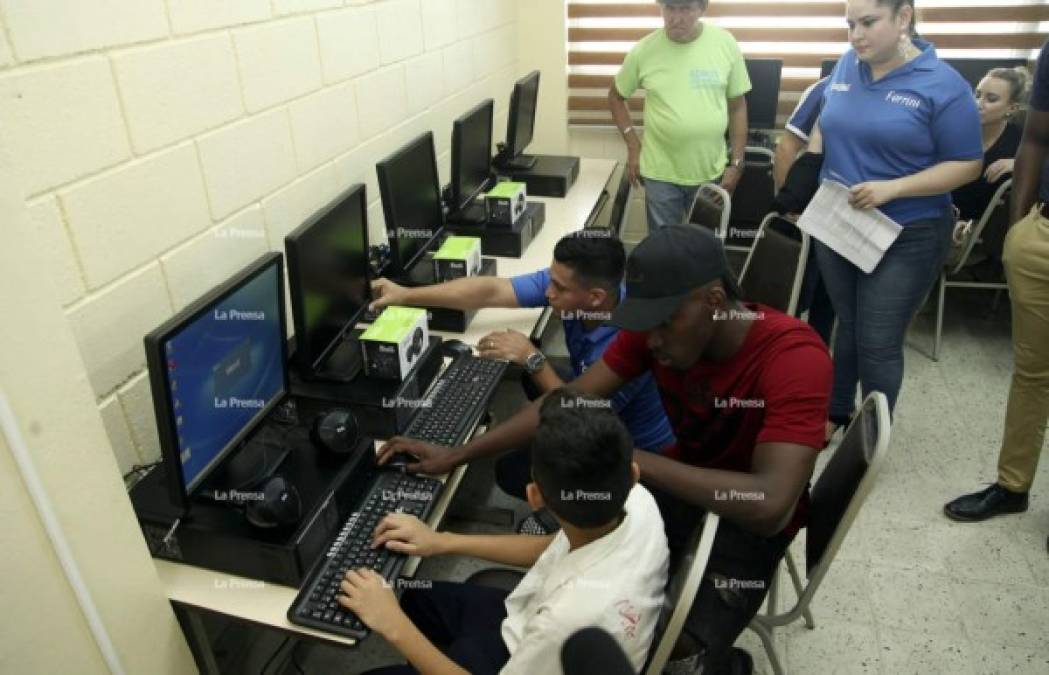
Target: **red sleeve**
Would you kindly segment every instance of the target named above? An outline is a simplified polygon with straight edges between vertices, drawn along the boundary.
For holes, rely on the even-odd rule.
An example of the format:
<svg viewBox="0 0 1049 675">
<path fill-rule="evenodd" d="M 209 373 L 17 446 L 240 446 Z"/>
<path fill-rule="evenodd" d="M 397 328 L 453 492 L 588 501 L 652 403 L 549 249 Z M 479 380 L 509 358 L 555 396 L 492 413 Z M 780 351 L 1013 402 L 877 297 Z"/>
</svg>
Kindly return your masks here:
<svg viewBox="0 0 1049 675">
<path fill-rule="evenodd" d="M 625 380 L 632 380 L 649 370 L 651 366 L 652 357 L 647 345 L 647 333 L 620 330 L 612 342 L 605 350 L 602 357 L 607 366 L 619 377 Z"/>
<path fill-rule="evenodd" d="M 811 344 L 803 344 L 781 351 L 763 372 L 761 386 L 766 406 L 763 426 L 756 439 L 757 444 L 775 442 L 799 444 L 821 450 L 825 443 L 825 427 L 833 381 L 832 363 L 828 353 L 822 346 Z"/>
</svg>

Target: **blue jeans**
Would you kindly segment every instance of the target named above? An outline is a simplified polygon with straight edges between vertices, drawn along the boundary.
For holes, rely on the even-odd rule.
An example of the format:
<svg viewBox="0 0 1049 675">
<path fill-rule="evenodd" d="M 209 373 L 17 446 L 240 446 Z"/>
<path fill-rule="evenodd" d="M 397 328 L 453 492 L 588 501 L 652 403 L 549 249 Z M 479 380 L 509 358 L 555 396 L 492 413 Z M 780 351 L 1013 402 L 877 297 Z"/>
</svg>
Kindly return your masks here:
<svg viewBox="0 0 1049 675">
<path fill-rule="evenodd" d="M 834 383 L 829 419 L 839 422 L 854 413 L 856 388 L 858 382 L 865 398 L 871 391 L 881 391 L 888 399 L 890 410 L 894 409 L 902 381 L 904 364 L 903 353 L 904 339 L 909 323 L 937 278 L 949 251 L 954 220 L 951 214 L 945 213 L 942 217 L 909 222 L 872 273 L 867 274 L 823 244 L 817 242 L 817 261 L 839 321 L 834 354 Z"/>
<path fill-rule="evenodd" d="M 688 216 L 687 211 L 691 206 L 699 186 L 686 186 L 647 178 L 643 178 L 645 193 L 648 227 L 650 232 L 658 228 L 673 225 L 683 224 Z"/>
</svg>

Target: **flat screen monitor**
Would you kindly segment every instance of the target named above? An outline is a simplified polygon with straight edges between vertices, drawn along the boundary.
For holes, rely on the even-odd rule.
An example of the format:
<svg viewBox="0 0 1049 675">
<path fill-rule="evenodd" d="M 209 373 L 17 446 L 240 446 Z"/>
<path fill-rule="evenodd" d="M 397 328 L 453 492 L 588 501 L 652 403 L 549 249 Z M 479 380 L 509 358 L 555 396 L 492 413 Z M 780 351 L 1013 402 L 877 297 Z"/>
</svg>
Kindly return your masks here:
<svg viewBox="0 0 1049 675">
<path fill-rule="evenodd" d="M 1029 64 L 1024 58 L 948 58 L 943 60 L 956 69 L 974 89 L 987 73 L 994 68 L 1011 68 Z"/>
<path fill-rule="evenodd" d="M 540 71 L 533 71 L 516 82 L 512 92 L 509 109 L 506 144 L 501 157 L 501 163 L 510 168 L 530 169 L 535 163 L 535 158 L 522 155 L 524 150 L 532 140 L 534 131 L 540 75 Z"/>
<path fill-rule="evenodd" d="M 162 454 L 167 470 L 172 502 L 186 510 L 189 506 L 189 498 L 242 442 L 254 428 L 281 400 L 288 390 L 286 363 L 283 266 L 280 252 L 265 255 L 146 336 L 144 342 Z"/>
<path fill-rule="evenodd" d="M 453 122 L 451 154 L 452 194 L 451 209 L 458 212 L 468 207 L 478 193 L 483 191 L 488 185 L 491 175 L 491 148 L 493 128 L 494 101 L 487 99 Z"/>
<path fill-rule="evenodd" d="M 348 331 L 352 329 L 365 311 L 370 300 L 368 265 L 367 201 L 364 185 L 358 184 L 351 187 L 285 238 L 289 286 L 296 343 L 295 359 L 298 366 L 305 376 L 321 376 L 326 371 L 333 354 L 341 346 Z M 357 373 L 346 371 L 342 379 L 351 379 Z"/>
<path fill-rule="evenodd" d="M 754 129 L 763 129 L 768 130 L 776 128 L 776 124 L 782 69 L 782 59 L 751 59 L 745 61 L 752 87 L 751 91 L 746 94 L 749 128 Z"/>
<path fill-rule="evenodd" d="M 390 271 L 393 275 L 407 273 L 416 262 L 422 258 L 433 239 L 439 235 L 443 227 L 443 214 L 440 199 L 439 179 L 432 132 L 426 132 L 377 164 L 378 180 L 391 253 Z"/>
</svg>

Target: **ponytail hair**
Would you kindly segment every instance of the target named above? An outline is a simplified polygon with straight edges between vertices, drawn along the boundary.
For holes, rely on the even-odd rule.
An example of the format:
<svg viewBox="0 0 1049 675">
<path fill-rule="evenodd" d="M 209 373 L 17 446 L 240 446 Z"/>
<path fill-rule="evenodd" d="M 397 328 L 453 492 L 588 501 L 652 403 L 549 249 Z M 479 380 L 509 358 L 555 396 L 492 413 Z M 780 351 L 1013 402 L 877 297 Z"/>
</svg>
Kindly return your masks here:
<svg viewBox="0 0 1049 675">
<path fill-rule="evenodd" d="M 909 32 L 912 39 L 919 37 L 916 26 L 917 18 L 917 9 L 915 5 L 915 0 L 877 0 L 878 4 L 883 5 L 889 5 L 892 9 L 894 15 L 898 14 L 904 6 L 909 6 L 913 9 L 909 27 Z"/>
</svg>

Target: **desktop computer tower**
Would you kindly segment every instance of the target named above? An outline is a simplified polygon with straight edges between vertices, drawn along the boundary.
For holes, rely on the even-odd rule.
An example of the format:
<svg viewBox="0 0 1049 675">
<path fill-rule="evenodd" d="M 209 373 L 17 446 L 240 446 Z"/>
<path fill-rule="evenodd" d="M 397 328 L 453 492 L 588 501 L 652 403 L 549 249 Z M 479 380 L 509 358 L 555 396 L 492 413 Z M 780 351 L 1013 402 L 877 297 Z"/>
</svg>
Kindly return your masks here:
<svg viewBox="0 0 1049 675">
<path fill-rule="evenodd" d="M 367 377 L 361 374 L 352 381 L 342 383 L 305 380 L 296 372 L 291 372 L 291 392 L 297 397 L 337 404 L 350 409 L 356 417 L 360 434 L 380 439 L 390 438 L 403 432 L 406 428 L 415 409 L 412 403 L 421 399 L 440 370 L 443 362 L 440 347 L 442 338 L 431 334 L 427 345 L 413 369 L 403 381 L 387 380 Z"/>
<path fill-rule="evenodd" d="M 545 204 L 541 202 L 527 202 L 525 213 L 511 226 L 489 224 L 485 221 L 458 220 L 453 216 L 449 216 L 445 229 L 456 235 L 478 237 L 482 240 L 482 254 L 491 256 L 520 258 L 545 224 Z"/>
<path fill-rule="evenodd" d="M 329 544 L 351 512 L 355 500 L 365 489 L 374 469 L 372 439 L 362 437 L 347 458 L 334 458 L 322 453 L 310 442 L 308 424 L 295 427 L 286 437 L 290 452 L 277 471 L 294 485 L 302 501 L 303 519 L 291 532 L 288 528 L 261 529 L 250 524 L 241 509 L 232 503 L 194 496 L 185 516 L 169 500 L 165 464 L 158 465 L 131 489 L 130 498 L 152 556 L 263 581 L 298 587 Z M 170 533 L 167 543 L 162 540 Z M 171 530 L 180 517 L 178 526 Z"/>
<path fill-rule="evenodd" d="M 537 196 L 561 198 L 565 197 L 578 177 L 580 169 L 580 158 L 567 156 L 534 155 L 535 163 L 530 169 L 502 168 L 496 164 L 493 168 L 499 176 L 508 178 L 513 181 L 525 183 L 528 196 Z"/>
</svg>

